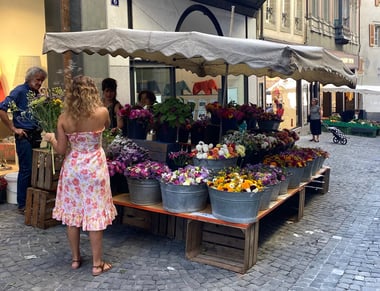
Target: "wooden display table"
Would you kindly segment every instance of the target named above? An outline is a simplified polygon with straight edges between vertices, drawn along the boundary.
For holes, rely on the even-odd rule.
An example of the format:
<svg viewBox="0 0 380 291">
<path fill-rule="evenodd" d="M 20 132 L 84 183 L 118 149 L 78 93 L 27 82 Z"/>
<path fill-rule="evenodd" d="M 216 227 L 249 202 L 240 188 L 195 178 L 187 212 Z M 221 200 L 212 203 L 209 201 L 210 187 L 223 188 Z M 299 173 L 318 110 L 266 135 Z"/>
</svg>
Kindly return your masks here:
<svg viewBox="0 0 380 291">
<path fill-rule="evenodd" d="M 172 213 L 164 210 L 161 204 L 151 205 L 147 206 L 137 205 L 130 202 L 129 194 L 121 194 L 113 197 L 114 204 L 130 208 L 177 217 L 183 218 L 187 220 L 187 225 L 185 238 L 186 242 L 186 258 L 195 261 L 223 268 L 237 272 L 244 273 L 254 265 L 257 260 L 259 229 L 259 222 L 263 218 L 283 204 L 292 197 L 298 197 L 298 211 L 297 220 L 301 219 L 304 213 L 305 197 L 305 187 L 310 183 L 317 179 L 325 180 L 326 186 L 322 192 L 328 189 L 328 184 L 330 172 L 330 168 L 325 167 L 308 182 L 303 183 L 297 188 L 288 190 L 288 194 L 280 195 L 276 201 L 272 201 L 268 209 L 259 212 L 256 221 L 252 223 L 231 223 L 215 218 L 212 214 L 210 204 L 202 211 L 187 213 Z"/>
</svg>

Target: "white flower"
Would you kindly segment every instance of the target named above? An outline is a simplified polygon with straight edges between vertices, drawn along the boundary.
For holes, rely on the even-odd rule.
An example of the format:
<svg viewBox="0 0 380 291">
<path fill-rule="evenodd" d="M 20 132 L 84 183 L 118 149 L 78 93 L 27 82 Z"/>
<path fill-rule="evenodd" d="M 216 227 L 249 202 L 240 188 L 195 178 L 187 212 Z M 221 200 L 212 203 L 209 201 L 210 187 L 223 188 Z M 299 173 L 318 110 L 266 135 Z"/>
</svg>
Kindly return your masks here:
<svg viewBox="0 0 380 291">
<path fill-rule="evenodd" d="M 209 149 L 208 145 L 203 145 L 203 149 L 202 147 L 203 151 L 204 152 L 208 152 Z"/>
<path fill-rule="evenodd" d="M 198 152 L 202 151 L 202 145 L 198 144 L 197 146 L 196 144 L 196 149 Z"/>
</svg>

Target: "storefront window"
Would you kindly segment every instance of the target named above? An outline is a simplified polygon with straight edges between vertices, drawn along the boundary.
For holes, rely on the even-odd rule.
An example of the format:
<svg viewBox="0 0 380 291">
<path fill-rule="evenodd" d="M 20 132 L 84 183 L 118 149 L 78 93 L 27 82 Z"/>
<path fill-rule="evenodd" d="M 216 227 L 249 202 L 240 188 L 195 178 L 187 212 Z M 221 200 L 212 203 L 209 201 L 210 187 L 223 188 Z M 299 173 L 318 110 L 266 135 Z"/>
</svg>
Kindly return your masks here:
<svg viewBox="0 0 380 291">
<path fill-rule="evenodd" d="M 172 71 L 171 67 L 160 65 L 151 64 L 144 62 L 135 62 L 133 66 L 134 86 L 134 96 L 133 100 L 136 105 L 138 102 L 137 97 L 139 92 L 143 90 L 148 90 L 153 92 L 156 96 L 157 102 L 161 102 L 164 96 L 168 96 L 172 94 L 171 89 L 171 79 Z"/>
</svg>

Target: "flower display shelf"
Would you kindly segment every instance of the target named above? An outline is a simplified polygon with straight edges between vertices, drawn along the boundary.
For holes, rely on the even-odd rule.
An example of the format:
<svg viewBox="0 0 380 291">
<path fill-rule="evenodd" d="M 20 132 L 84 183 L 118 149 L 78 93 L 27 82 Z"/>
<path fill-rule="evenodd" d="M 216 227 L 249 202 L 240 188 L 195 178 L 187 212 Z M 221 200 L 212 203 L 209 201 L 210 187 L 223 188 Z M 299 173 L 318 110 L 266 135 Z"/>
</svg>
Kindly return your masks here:
<svg viewBox="0 0 380 291">
<path fill-rule="evenodd" d="M 304 211 L 306 189 L 315 179 L 324 181 L 325 188 L 323 194 L 328 191 L 330 168 L 324 167 L 307 183 L 302 183 L 299 187 L 292 189 L 288 189 L 287 194 L 279 195 L 277 200 L 271 202 L 268 209 L 258 212 L 255 222 L 249 223 L 234 223 L 221 220 L 212 215 L 212 211 L 210 205 L 200 211 L 189 213 L 172 213 L 163 209 L 162 203 L 154 205 L 143 206 L 134 204 L 130 202 L 129 194 L 121 194 L 113 197 L 114 204 L 126 208 L 130 208 L 143 211 L 152 214 L 158 214 L 177 219 L 181 218 L 187 221 L 184 236 L 186 243 L 185 256 L 190 260 L 226 269 L 240 273 L 245 273 L 256 263 L 258 256 L 259 226 L 261 220 L 279 207 L 287 207 L 286 203 L 290 198 L 294 197 L 298 198 L 298 212 L 295 220 L 299 220 L 302 218 Z M 152 218 L 152 223 L 156 221 Z"/>
</svg>

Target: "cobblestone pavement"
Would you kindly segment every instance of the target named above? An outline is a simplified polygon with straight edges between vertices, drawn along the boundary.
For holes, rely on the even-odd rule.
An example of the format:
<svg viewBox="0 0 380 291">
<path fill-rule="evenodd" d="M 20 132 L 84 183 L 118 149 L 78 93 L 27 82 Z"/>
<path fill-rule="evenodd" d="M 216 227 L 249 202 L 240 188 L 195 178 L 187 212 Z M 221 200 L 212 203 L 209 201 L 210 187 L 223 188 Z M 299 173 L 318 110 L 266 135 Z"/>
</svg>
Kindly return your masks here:
<svg viewBox="0 0 380 291">
<path fill-rule="evenodd" d="M 97 277 L 91 276 L 91 252 L 87 233 L 81 234 L 81 248 L 84 261 L 82 267 L 77 270 L 71 270 L 70 265 L 71 258 L 64 227 L 59 225 L 44 230 L 24 225 L 24 217 L 14 211 L 16 205 L 0 204 L 0 290 L 205 290 L 380 290 L 380 200 L 379 196 L 380 182 L 379 150 L 380 138 L 363 138 L 356 136 L 348 136 L 348 145 L 332 144 L 332 134 L 324 132 L 319 143 L 308 142 L 309 136 L 303 136 L 297 144 L 301 146 L 318 146 L 328 151 L 331 156 L 324 164 L 331 167 L 330 190 L 327 194 L 307 194 L 304 217 L 298 223 L 293 223 L 292 217 L 294 213 L 285 209 L 261 221 L 258 260 L 256 264 L 244 275 L 187 260 L 185 256 L 185 242 L 152 235 L 141 230 L 123 225 L 113 225 L 106 230 L 104 237 L 104 258 L 113 263 L 113 269 Z"/>
</svg>

